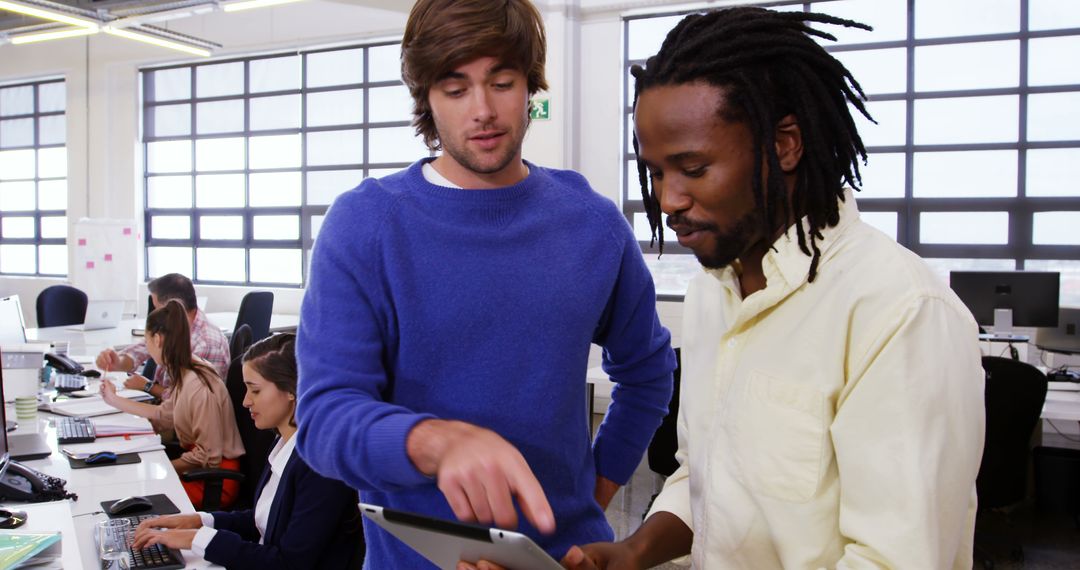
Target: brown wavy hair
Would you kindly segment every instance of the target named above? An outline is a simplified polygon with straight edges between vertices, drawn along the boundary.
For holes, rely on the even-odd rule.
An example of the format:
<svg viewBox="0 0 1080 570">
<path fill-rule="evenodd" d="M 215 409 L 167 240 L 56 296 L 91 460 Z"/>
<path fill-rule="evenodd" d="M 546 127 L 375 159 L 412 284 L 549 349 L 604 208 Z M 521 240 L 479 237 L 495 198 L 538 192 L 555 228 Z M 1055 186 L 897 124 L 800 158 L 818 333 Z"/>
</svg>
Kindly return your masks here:
<svg viewBox="0 0 1080 570">
<path fill-rule="evenodd" d="M 194 372 L 212 393 L 217 385 L 224 386 L 216 371 L 205 363 L 193 358 L 190 337 L 190 329 L 185 305 L 179 299 L 172 299 L 165 303 L 162 307 L 151 312 L 147 317 L 145 325 L 145 332 L 164 336 L 161 365 L 171 379 L 175 390 L 180 390 L 185 372 L 190 370 Z"/>
<path fill-rule="evenodd" d="M 501 63 L 525 73 L 529 96 L 548 88 L 545 76 L 546 40 L 542 17 L 529 0 L 419 0 L 410 12 L 403 39 L 401 60 L 402 78 L 413 99 L 413 126 L 430 149 L 439 150 L 441 146 L 428 99 L 429 90 L 434 84 L 459 66 L 482 57 L 497 57 Z"/>
<path fill-rule="evenodd" d="M 265 379 L 275 385 L 278 390 L 296 396 L 298 373 L 295 351 L 295 341 L 296 335 L 292 333 L 279 333 L 266 338 L 252 345 L 243 355 L 242 362 L 249 365 Z M 290 421 L 291 426 L 295 426 L 295 412 Z"/>
</svg>

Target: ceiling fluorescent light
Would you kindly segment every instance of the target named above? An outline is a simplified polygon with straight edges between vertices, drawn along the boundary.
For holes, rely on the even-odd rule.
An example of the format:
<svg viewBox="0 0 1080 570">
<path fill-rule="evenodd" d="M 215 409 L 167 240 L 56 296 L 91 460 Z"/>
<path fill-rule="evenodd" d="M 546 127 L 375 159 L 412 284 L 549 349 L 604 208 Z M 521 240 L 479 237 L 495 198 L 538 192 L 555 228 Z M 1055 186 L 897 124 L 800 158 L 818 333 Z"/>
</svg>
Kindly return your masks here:
<svg viewBox="0 0 1080 570">
<path fill-rule="evenodd" d="M 109 26 L 105 26 L 104 31 L 109 34 L 180 51 L 187 53 L 204 57 L 209 57 L 212 53 L 206 49 L 162 38 L 157 36 L 121 28 L 116 28 Z"/>
<path fill-rule="evenodd" d="M 10 37 L 10 43 L 17 45 L 73 37 L 89 35 L 97 33 L 99 30 L 95 28 L 74 27 L 56 31 L 24 34 L 16 36 Z"/>
<path fill-rule="evenodd" d="M 89 28 L 97 31 L 99 26 L 98 22 L 74 16 L 62 12 L 42 8 L 15 0 L 0 0 L 0 10 L 5 10 L 43 19 L 64 23 L 79 27 Z"/>
<path fill-rule="evenodd" d="M 266 7 L 296 2 L 301 0 L 243 0 L 229 3 L 222 4 L 224 12 L 234 12 L 257 8 Z"/>
</svg>

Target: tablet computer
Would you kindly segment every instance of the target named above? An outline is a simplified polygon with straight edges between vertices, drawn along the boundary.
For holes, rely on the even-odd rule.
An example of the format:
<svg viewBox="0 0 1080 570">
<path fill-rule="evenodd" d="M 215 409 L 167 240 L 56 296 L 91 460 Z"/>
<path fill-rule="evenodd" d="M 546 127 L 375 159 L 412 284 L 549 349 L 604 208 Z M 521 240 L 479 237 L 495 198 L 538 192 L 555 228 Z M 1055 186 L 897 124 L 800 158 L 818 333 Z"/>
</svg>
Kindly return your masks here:
<svg viewBox="0 0 1080 570">
<path fill-rule="evenodd" d="M 562 570 L 562 566 L 537 545 L 527 536 L 517 532 L 441 519 L 360 503 L 359 507 L 363 515 L 393 535 L 440 568 L 454 570 L 459 561 L 475 562 L 485 560 L 513 569 L 546 570 Z"/>
</svg>

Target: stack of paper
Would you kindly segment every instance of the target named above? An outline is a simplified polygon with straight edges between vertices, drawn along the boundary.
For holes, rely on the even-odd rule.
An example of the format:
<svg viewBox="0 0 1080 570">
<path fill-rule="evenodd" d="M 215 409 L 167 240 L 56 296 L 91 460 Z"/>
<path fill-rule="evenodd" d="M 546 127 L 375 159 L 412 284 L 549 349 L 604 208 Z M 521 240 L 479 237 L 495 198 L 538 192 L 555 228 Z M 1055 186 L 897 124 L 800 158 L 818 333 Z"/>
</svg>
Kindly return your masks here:
<svg viewBox="0 0 1080 570">
<path fill-rule="evenodd" d="M 67 453 L 79 457 L 84 457 L 102 451 L 110 451 L 117 454 L 134 453 L 165 449 L 158 434 L 125 437 L 115 437 L 101 438 L 89 443 L 63 445 L 62 449 Z"/>
</svg>

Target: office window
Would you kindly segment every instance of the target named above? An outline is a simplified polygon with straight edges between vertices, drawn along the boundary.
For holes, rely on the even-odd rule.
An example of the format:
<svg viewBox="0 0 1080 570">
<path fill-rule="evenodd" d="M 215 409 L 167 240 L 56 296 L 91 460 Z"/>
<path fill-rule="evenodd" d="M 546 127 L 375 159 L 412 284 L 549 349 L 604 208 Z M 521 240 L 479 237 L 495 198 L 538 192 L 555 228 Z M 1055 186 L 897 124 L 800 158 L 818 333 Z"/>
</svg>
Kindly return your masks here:
<svg viewBox="0 0 1080 570">
<path fill-rule="evenodd" d="M 1080 60 L 1080 10 L 1074 1 L 1050 0 L 840 0 L 816 2 L 768 2 L 776 9 L 817 11 L 870 24 L 875 32 L 826 26 L 839 40 L 822 44 L 851 70 L 869 96 L 868 108 L 878 125 L 853 114 L 871 157 L 862 172 L 864 189 L 857 197 L 865 220 L 926 259 L 945 278 L 949 269 L 1033 269 L 1063 272 L 1063 304 L 1080 297 L 1080 243 L 1076 230 L 1080 215 L 1080 70 L 1067 62 Z M 633 224 L 661 295 L 680 298 L 697 265 L 691 253 L 669 239 L 661 259 L 649 245 L 631 141 L 633 81 L 628 69 L 656 52 L 667 32 L 684 14 L 667 13 L 624 18 L 624 103 L 623 212 Z"/>
<path fill-rule="evenodd" d="M 236 60 L 142 70 L 145 180 L 146 279 L 174 271 L 190 275 L 199 283 L 303 286 L 311 249 L 328 207 L 338 195 L 356 186 L 366 176 L 384 176 L 430 153 L 411 128 L 411 98 L 399 78 L 399 44 L 377 44 L 243 58 Z"/>
<path fill-rule="evenodd" d="M 65 276 L 68 271 L 67 238 L 67 179 L 66 126 L 65 120 L 66 92 L 64 80 L 55 79 L 34 82 L 0 85 L 0 275 L 21 275 Z"/>
</svg>

